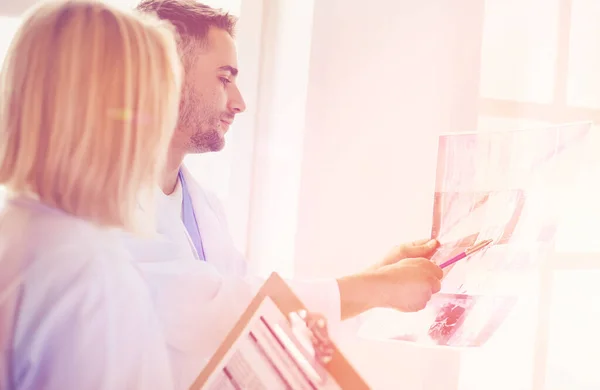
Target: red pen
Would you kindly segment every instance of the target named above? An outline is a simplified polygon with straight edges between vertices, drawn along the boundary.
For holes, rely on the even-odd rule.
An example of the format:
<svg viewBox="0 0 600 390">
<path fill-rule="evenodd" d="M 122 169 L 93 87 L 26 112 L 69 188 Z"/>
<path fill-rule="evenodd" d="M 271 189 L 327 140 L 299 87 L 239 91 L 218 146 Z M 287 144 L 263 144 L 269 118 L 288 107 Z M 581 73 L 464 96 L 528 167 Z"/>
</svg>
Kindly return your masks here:
<svg viewBox="0 0 600 390">
<path fill-rule="evenodd" d="M 486 247 L 494 241 L 492 239 L 488 239 L 472 246 L 457 255 L 449 260 L 448 260 L 440 265 L 440 268 L 445 268 L 470 255 Z"/>
</svg>

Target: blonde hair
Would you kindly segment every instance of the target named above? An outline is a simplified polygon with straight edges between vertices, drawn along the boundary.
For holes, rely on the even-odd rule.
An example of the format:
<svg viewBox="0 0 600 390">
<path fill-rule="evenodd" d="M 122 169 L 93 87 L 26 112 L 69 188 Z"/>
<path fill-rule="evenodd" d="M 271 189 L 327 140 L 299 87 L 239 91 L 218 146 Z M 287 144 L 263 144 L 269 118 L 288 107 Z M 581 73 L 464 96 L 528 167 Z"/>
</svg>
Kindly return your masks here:
<svg viewBox="0 0 600 390">
<path fill-rule="evenodd" d="M 174 28 L 152 16 L 143 16 L 115 9 L 97 1 L 57 1 L 37 7 L 23 22 L 8 51 L 0 81 L 0 183 L 13 193 L 33 195 L 44 203 L 99 224 L 137 230 L 136 219 L 143 196 L 152 196 L 162 170 L 170 139 L 177 120 L 181 79 L 181 67 L 177 52 Z"/>
</svg>

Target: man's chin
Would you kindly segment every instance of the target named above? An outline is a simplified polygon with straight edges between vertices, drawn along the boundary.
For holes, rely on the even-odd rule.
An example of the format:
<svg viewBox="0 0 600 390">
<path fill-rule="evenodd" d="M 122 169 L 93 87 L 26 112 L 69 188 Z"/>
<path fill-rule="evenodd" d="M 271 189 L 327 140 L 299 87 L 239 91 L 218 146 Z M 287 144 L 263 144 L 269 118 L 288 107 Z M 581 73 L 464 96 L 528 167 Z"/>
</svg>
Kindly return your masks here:
<svg viewBox="0 0 600 390">
<path fill-rule="evenodd" d="M 223 139 L 223 142 L 217 145 L 212 145 L 211 150 L 211 152 L 217 152 L 222 151 L 225 147 L 225 142 Z"/>
<path fill-rule="evenodd" d="M 224 133 L 221 133 L 219 138 L 214 140 L 214 142 L 210 144 L 211 148 L 211 151 L 216 152 L 223 150 L 226 144 L 225 135 Z"/>
<path fill-rule="evenodd" d="M 218 152 L 224 149 L 225 145 L 225 140 L 221 138 L 220 142 L 212 142 L 209 144 L 199 145 L 195 147 L 193 152 L 191 153 L 201 153 Z"/>
<path fill-rule="evenodd" d="M 202 136 L 192 137 L 191 142 L 190 149 L 189 153 L 193 153 L 194 154 L 198 153 L 217 152 L 223 150 L 225 146 L 225 139 L 224 134 L 220 131 L 213 131 L 210 135 L 206 134 Z"/>
</svg>

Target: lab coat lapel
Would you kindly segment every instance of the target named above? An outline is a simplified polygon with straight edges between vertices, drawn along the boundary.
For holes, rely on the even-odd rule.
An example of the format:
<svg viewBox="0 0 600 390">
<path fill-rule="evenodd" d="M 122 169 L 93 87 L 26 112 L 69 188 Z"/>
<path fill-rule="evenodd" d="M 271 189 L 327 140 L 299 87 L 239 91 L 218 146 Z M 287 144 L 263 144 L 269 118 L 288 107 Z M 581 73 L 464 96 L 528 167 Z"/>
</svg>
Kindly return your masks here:
<svg viewBox="0 0 600 390">
<path fill-rule="evenodd" d="M 228 257 L 226 252 L 228 247 L 224 241 L 223 237 L 228 237 L 226 231 L 223 231 L 223 227 L 218 212 L 212 208 L 210 203 L 205 193 L 187 169 L 188 168 L 182 167 L 182 171 L 189 191 L 196 219 L 202 240 L 203 249 L 208 262 L 218 266 L 221 260 Z"/>
</svg>

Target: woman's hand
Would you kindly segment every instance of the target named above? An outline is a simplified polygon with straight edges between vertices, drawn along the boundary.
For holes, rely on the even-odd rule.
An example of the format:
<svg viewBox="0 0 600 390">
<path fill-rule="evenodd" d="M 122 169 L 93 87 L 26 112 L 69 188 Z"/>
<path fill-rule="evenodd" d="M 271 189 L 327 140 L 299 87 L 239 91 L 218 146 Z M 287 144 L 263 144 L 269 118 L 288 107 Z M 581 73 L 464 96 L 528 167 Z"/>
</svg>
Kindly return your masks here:
<svg viewBox="0 0 600 390">
<path fill-rule="evenodd" d="M 305 332 L 312 344 L 312 349 L 314 350 L 315 358 L 323 364 L 326 364 L 330 362 L 333 356 L 334 349 L 328 333 L 327 320 L 323 315 L 316 313 L 308 312 L 304 310 L 292 313 L 290 320 L 293 328 L 298 332 L 298 319 L 302 321 Z"/>
</svg>

